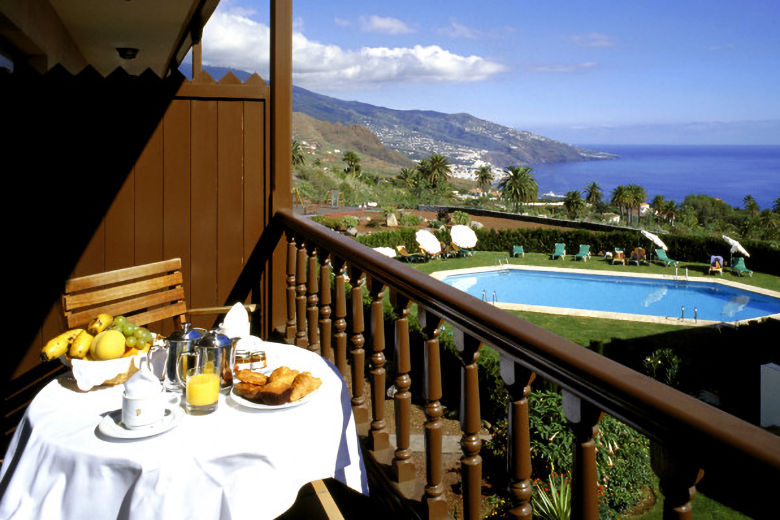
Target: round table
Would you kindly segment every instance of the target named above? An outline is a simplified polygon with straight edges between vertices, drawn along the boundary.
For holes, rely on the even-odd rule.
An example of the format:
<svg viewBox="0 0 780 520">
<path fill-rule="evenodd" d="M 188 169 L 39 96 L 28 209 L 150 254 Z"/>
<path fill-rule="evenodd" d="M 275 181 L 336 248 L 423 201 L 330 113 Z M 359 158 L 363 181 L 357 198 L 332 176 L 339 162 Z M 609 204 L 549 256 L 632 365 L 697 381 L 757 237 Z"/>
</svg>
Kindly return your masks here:
<svg viewBox="0 0 780 520">
<path fill-rule="evenodd" d="M 119 518 L 211 519 L 276 518 L 293 504 L 301 487 L 308 482 L 333 476 L 357 491 L 368 494 L 367 481 L 347 388 L 334 365 L 316 354 L 294 346 L 264 342 L 269 368 L 284 365 L 302 371 L 310 371 L 322 380 L 322 386 L 301 405 L 277 410 L 260 410 L 239 405 L 230 395 L 221 395 L 217 411 L 204 417 L 182 414 L 176 426 L 164 433 L 141 439 L 122 439 L 104 436 L 97 427 L 107 413 L 120 409 L 123 386 L 102 387 L 86 392 L 79 391 L 70 373 L 49 383 L 33 400 L 14 435 L 0 471 L 0 518 L 84 519 Z"/>
</svg>

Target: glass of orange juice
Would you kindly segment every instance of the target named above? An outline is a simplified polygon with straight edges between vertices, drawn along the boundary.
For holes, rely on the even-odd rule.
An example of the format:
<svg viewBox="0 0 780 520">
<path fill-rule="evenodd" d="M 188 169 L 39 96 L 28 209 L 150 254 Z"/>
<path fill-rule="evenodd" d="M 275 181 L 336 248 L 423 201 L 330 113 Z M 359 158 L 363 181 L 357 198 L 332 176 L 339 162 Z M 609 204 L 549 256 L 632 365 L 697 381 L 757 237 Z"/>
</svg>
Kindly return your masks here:
<svg viewBox="0 0 780 520">
<path fill-rule="evenodd" d="M 184 407 L 189 414 L 196 415 L 204 415 L 213 412 L 217 409 L 220 384 L 220 380 L 219 375 L 212 364 L 207 363 L 200 366 L 187 369 L 186 374 Z"/>
</svg>

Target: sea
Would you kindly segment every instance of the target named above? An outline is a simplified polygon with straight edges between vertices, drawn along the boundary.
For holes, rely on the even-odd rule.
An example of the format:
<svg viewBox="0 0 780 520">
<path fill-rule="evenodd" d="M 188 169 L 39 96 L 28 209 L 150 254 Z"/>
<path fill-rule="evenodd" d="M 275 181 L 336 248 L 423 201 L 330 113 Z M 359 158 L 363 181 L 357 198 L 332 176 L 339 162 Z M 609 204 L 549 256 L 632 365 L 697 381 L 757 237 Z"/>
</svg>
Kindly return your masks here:
<svg viewBox="0 0 780 520">
<path fill-rule="evenodd" d="M 743 199 L 748 194 L 754 197 L 761 209 L 772 208 L 774 201 L 780 197 L 780 145 L 750 146 L 725 145 L 713 146 L 695 145 L 613 145 L 585 144 L 577 145 L 589 150 L 614 154 L 617 158 L 613 159 L 530 165 L 539 187 L 539 195 L 552 193 L 561 197 L 573 189 L 583 192 L 587 184 L 595 181 L 601 186 L 606 201 L 615 187 L 622 184 L 638 184 L 646 190 L 649 202 L 657 195 L 681 203 L 688 194 L 705 194 L 722 200 L 731 206 L 744 207 Z"/>
</svg>

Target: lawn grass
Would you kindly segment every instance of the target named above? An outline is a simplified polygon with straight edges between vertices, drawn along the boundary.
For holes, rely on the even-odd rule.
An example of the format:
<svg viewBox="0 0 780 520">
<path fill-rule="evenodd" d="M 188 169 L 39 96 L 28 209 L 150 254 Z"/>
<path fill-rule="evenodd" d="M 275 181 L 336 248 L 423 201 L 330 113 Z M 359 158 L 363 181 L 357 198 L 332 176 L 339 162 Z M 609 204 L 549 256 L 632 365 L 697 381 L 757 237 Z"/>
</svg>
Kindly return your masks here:
<svg viewBox="0 0 780 520">
<path fill-rule="evenodd" d="M 751 517 L 743 514 L 706 496 L 698 490 L 692 502 L 692 508 L 694 516 L 697 520 L 750 520 Z M 622 518 L 628 520 L 663 520 L 663 505 L 661 500 L 656 500 L 655 504 L 648 510 L 642 513 L 634 515 L 628 515 Z M 658 484 L 658 479 L 656 476 L 653 491 L 657 497 L 662 497 Z"/>
</svg>

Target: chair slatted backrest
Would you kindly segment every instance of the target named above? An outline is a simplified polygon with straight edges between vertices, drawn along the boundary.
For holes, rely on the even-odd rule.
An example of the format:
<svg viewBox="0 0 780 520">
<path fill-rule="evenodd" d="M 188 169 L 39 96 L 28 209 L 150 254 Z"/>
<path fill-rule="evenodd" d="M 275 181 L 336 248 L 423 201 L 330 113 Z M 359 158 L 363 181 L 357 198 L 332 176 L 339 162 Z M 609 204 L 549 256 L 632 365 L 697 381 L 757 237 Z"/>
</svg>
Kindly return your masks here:
<svg viewBox="0 0 780 520">
<path fill-rule="evenodd" d="M 65 291 L 62 298 L 62 305 L 68 328 L 82 327 L 101 311 L 113 315 L 123 315 L 137 325 L 145 325 L 172 317 L 178 329 L 185 320 L 187 311 L 180 257 L 158 262 L 69 279 L 65 285 Z"/>
</svg>

